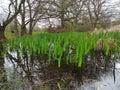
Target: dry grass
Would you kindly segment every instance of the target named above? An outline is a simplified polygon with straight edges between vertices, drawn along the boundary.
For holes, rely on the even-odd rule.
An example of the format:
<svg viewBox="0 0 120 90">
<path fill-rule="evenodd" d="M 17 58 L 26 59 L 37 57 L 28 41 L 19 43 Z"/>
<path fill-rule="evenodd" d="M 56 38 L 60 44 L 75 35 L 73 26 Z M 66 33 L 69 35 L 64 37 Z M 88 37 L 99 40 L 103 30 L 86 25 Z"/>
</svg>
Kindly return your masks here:
<svg viewBox="0 0 120 90">
<path fill-rule="evenodd" d="M 105 29 L 98 29 L 96 27 L 92 33 L 98 34 L 102 32 L 106 33 L 109 32 L 120 32 L 120 25 L 117 25 L 113 26 L 109 27 L 111 28 Z"/>
<path fill-rule="evenodd" d="M 106 39 L 108 40 L 104 39 L 101 39 L 101 38 L 97 41 L 96 46 L 96 50 L 99 51 L 104 51 L 105 49 L 104 40 L 107 40 L 105 41 L 109 43 L 108 44 L 111 51 L 114 47 L 115 40 L 110 38 Z"/>
<path fill-rule="evenodd" d="M 120 32 L 120 25 L 114 25 L 116 26 L 112 26 L 108 29 L 106 30 L 109 32 Z"/>
<path fill-rule="evenodd" d="M 96 44 L 96 50 L 99 51 L 104 50 L 103 40 L 101 39 L 99 39 Z"/>
</svg>

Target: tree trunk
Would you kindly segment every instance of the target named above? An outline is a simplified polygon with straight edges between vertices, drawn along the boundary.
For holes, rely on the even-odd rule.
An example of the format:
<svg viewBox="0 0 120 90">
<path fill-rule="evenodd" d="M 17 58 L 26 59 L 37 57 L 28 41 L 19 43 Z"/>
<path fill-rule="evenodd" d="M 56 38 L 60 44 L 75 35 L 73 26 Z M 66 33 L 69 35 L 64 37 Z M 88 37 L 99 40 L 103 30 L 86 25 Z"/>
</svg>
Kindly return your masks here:
<svg viewBox="0 0 120 90">
<path fill-rule="evenodd" d="M 33 35 L 32 34 L 33 29 L 31 27 L 29 30 L 29 35 Z"/>
<path fill-rule="evenodd" d="M 4 31 L 3 28 L 2 30 L 0 26 L 0 85 L 1 83 L 0 87 L 1 89 L 5 88 L 3 89 L 7 89 L 7 84 L 6 86 L 7 82 L 7 78 L 4 66 L 4 58 L 2 54 L 3 50 L 3 48 L 2 44 L 4 39 L 5 39 L 4 35 Z"/>
<path fill-rule="evenodd" d="M 23 36 L 27 33 L 26 29 L 27 31 L 26 27 L 25 22 L 25 12 L 26 14 L 25 7 L 25 3 L 22 4 L 21 17 L 21 36 Z"/>
<path fill-rule="evenodd" d="M 2 55 L 2 51 L 0 51 L 0 84 L 2 84 L 0 86 L 1 90 L 3 87 L 4 89 L 8 87 L 6 85 L 7 83 L 7 78 L 4 66 L 4 57 Z M 0 41 L 0 50 L 2 49 L 2 46 Z"/>
<path fill-rule="evenodd" d="M 29 35 L 32 35 L 33 27 L 32 26 L 32 22 L 31 15 L 30 13 L 30 18 L 29 29 Z"/>
<path fill-rule="evenodd" d="M 26 26 L 22 25 L 21 25 L 21 36 L 23 36 L 27 33 L 26 29 L 27 31 Z"/>
<path fill-rule="evenodd" d="M 8 87 L 6 86 L 7 82 L 7 78 L 6 73 L 4 67 L 4 58 L 2 54 L 3 50 L 3 48 L 2 44 L 5 39 L 6 39 L 5 36 L 4 31 L 5 33 L 5 27 L 7 26 L 0 26 L 0 81 L 1 87 L 0 85 L 1 90 L 3 87 L 4 89 Z"/>
<path fill-rule="evenodd" d="M 15 34 L 18 38 L 19 36 L 18 23 L 17 18 L 15 18 L 14 22 Z"/>
<path fill-rule="evenodd" d="M 0 40 L 6 39 L 5 38 L 5 33 L 4 35 L 5 30 L 5 26 L 0 26 Z"/>
<path fill-rule="evenodd" d="M 64 28 L 65 22 L 64 15 L 64 11 L 62 11 L 61 14 L 61 27 Z"/>
</svg>

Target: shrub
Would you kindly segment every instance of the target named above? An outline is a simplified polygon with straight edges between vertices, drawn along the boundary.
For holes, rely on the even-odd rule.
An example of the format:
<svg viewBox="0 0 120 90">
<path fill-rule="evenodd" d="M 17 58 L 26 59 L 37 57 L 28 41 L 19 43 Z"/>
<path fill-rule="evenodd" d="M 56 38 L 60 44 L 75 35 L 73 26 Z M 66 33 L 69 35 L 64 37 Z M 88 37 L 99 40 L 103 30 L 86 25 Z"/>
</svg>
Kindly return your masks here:
<svg viewBox="0 0 120 90">
<path fill-rule="evenodd" d="M 91 25 L 88 23 L 78 23 L 72 22 L 74 23 L 66 22 L 65 24 L 65 28 L 71 30 L 71 31 L 75 31 L 82 32 L 91 31 L 92 29 Z"/>
</svg>

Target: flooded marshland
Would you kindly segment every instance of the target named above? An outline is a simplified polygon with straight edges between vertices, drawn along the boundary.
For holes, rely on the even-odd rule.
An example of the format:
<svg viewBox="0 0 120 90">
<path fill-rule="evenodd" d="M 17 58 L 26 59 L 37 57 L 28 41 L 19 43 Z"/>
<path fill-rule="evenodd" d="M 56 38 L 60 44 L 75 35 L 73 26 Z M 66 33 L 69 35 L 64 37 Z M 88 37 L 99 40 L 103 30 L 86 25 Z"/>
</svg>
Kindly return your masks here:
<svg viewBox="0 0 120 90">
<path fill-rule="evenodd" d="M 103 33 L 98 35 L 94 34 L 86 33 L 78 33 L 80 34 L 72 33 L 66 34 L 42 34 L 35 36 L 31 36 L 23 37 L 19 39 L 12 40 L 8 42 L 3 44 L 5 50 L 3 51 L 4 59 L 4 72 L 0 76 L 5 78 L 5 80 L 1 79 L 4 83 L 1 83 L 1 87 L 9 90 L 113 90 L 118 90 L 119 84 L 119 62 L 120 58 L 119 53 L 120 50 L 119 45 L 119 38 L 118 33 L 113 33 L 105 34 Z"/>
<path fill-rule="evenodd" d="M 66 64 L 61 66 L 63 67 L 59 68 L 58 68 L 56 64 L 54 62 L 49 65 L 47 63 L 43 65 L 43 63 L 38 61 L 36 57 L 35 61 L 32 63 L 33 65 L 31 68 L 30 63 L 22 62 L 21 65 L 13 59 L 17 58 L 17 53 L 11 53 L 9 54 L 13 56 L 13 58 L 10 58 L 6 57 L 5 60 L 4 66 L 6 73 L 8 82 L 6 83 L 11 86 L 9 86 L 9 90 L 119 90 L 120 84 L 119 79 L 120 81 L 120 64 L 119 55 L 115 64 L 115 73 L 113 73 L 114 65 L 110 61 L 109 64 L 110 64 L 105 70 L 103 66 L 96 67 L 97 70 L 96 71 L 92 71 L 90 72 L 91 69 L 89 69 L 95 66 L 89 66 L 81 72 L 80 73 L 79 68 L 75 67 L 75 65 L 74 64 L 68 65 Z M 29 59 L 30 61 L 30 56 Z M 88 59 L 89 61 L 89 56 Z M 20 66 L 23 65 L 25 66 Z M 82 73 L 83 75 L 80 74 Z M 83 78 L 80 78 L 81 77 Z"/>
</svg>

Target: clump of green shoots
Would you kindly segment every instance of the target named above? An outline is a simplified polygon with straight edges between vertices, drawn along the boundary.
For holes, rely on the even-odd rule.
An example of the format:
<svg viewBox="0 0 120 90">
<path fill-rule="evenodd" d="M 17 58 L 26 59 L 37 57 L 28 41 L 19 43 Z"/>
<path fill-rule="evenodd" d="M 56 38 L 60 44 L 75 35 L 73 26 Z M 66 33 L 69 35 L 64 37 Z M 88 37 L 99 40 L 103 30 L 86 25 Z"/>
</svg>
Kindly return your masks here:
<svg viewBox="0 0 120 90">
<path fill-rule="evenodd" d="M 78 33 L 73 32 L 71 33 L 56 33 L 58 34 L 52 33 L 42 33 L 35 35 L 31 36 L 27 36 L 11 40 L 6 43 L 4 43 L 4 54 L 8 52 L 8 51 L 12 51 L 14 52 L 18 50 L 20 50 L 21 54 L 24 54 L 24 52 L 28 51 L 30 55 L 34 55 L 39 54 L 37 55 L 46 54 L 48 57 L 48 62 L 49 64 L 52 60 L 56 60 L 57 62 L 58 67 L 60 67 L 62 63 L 63 59 L 64 57 L 64 59 L 67 64 L 75 62 L 74 63 L 79 67 L 81 67 L 84 61 L 83 57 L 91 52 L 91 50 L 96 52 L 97 46 L 98 48 L 97 43 L 101 38 L 102 42 L 101 42 L 103 46 L 104 44 L 104 51 L 107 57 L 110 53 L 108 52 L 112 51 L 116 53 L 119 53 L 120 51 L 120 49 L 118 49 L 120 46 L 120 41 L 119 43 L 120 37 L 119 33 L 113 32 L 107 33 L 93 34 L 95 33 L 91 34 L 90 32 L 86 32 Z M 109 44 L 109 38 L 114 40 L 113 46 L 112 50 L 111 47 Z"/>
</svg>

